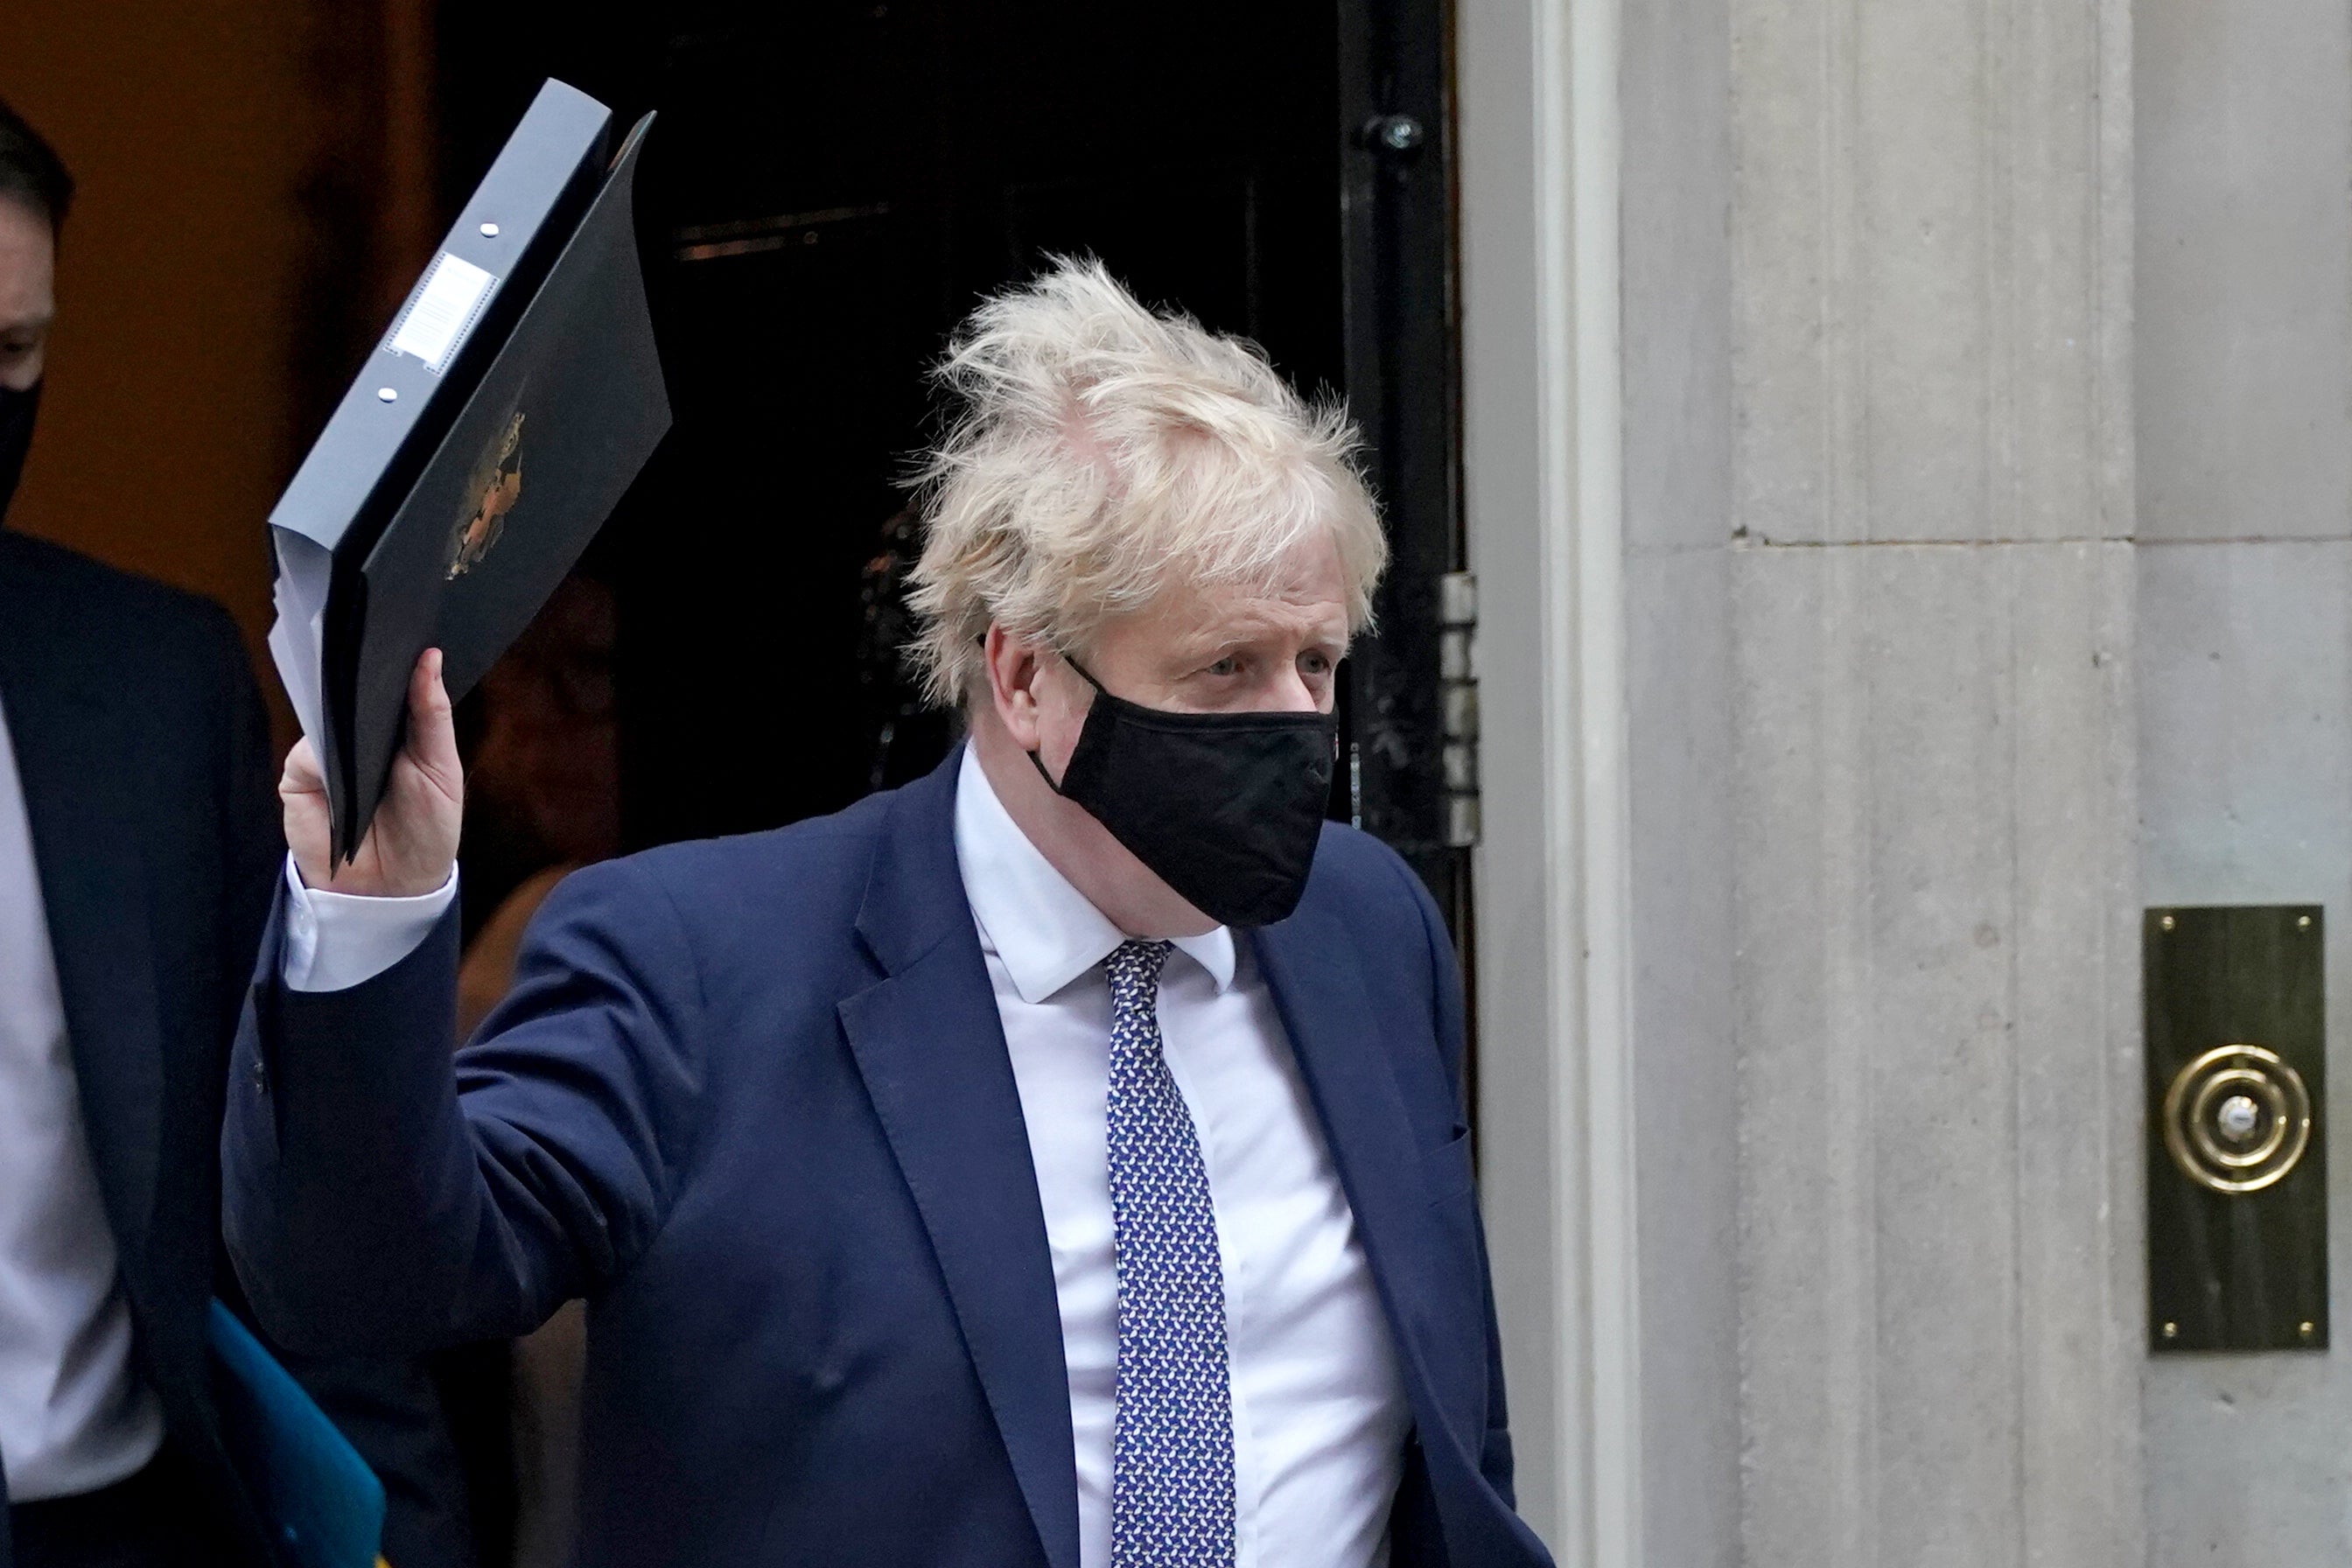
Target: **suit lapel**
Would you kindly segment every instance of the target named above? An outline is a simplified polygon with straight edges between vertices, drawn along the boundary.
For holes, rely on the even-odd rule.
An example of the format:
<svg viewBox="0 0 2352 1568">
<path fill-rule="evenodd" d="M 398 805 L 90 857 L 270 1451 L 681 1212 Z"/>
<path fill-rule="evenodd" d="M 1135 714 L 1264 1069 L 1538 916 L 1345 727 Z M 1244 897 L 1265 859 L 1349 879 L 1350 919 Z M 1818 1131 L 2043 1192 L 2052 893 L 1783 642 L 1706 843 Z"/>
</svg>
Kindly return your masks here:
<svg viewBox="0 0 2352 1568">
<path fill-rule="evenodd" d="M 88 630 L 71 624 L 24 559 L 0 535 L 0 710 L 5 710 L 27 814 L 87 1134 L 116 1240 L 128 1266 L 142 1256 L 154 1202 L 163 1089 L 161 1028 L 149 937 L 134 772 L 140 753 L 120 691 L 106 685 Z"/>
<path fill-rule="evenodd" d="M 999 1015 L 961 882 L 953 843 L 953 800 L 960 752 L 894 800 L 859 918 L 859 932 L 887 977 L 841 1004 L 838 1012 L 860 1072 L 926 1227 L 968 1348 L 1047 1557 L 1055 1568 L 1077 1568 L 1076 1472 L 1058 1302 L 1033 1161 Z"/>
<path fill-rule="evenodd" d="M 1355 942 L 1339 919 L 1310 904 L 1289 919 L 1257 931 L 1256 952 L 1323 1128 L 1360 1235 L 1425 1446 L 1434 1441 L 1432 1429 L 1446 1427 L 1419 1336 L 1424 1312 L 1422 1276 L 1444 1255 L 1430 1208 L 1431 1181 L 1357 963 Z"/>
</svg>

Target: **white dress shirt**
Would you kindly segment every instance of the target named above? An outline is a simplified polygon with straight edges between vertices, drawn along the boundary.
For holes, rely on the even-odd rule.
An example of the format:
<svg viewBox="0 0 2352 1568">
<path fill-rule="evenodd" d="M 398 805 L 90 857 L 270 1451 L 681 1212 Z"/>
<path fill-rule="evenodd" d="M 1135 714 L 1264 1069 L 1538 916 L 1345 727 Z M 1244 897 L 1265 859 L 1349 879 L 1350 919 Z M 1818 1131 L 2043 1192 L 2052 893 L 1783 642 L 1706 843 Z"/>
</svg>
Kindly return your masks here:
<svg viewBox="0 0 2352 1568">
<path fill-rule="evenodd" d="M 457 896 L 457 874 L 455 868 L 437 891 L 412 897 L 368 897 L 307 889 L 289 852 L 285 867 L 289 893 L 280 975 L 290 990 L 324 993 L 355 986 L 387 970 L 419 946 Z"/>
<path fill-rule="evenodd" d="M 1165 1056 L 1201 1137 L 1223 1266 L 1234 1436 L 1238 1568 L 1378 1568 L 1387 1561 L 1387 1526 L 1410 1418 L 1367 1258 L 1287 1038 L 1247 948 L 1223 929 L 1178 942 L 1162 977 L 1159 1005 Z M 1102 963 L 1126 938 L 1053 867 L 1011 819 L 969 750 L 962 762 L 954 828 L 959 864 L 991 977 L 1024 1113 L 1055 1276 L 1075 1440 L 1081 1568 L 1108 1568 L 1117 1348 L 1116 1280 L 1105 1118 L 1112 1005 Z M 320 991 L 360 983 L 410 952 L 455 896 L 455 886 L 404 901 L 362 900 L 305 891 L 289 864 L 294 895 L 286 970 L 289 986 Z"/>
<path fill-rule="evenodd" d="M 1399 1481 L 1409 1415 L 1366 1257 L 1285 1031 L 1247 948 L 1224 928 L 1178 942 L 1162 975 L 1158 1009 L 1166 1059 L 1201 1137 L 1223 1266 L 1234 1436 L 1238 1568 L 1362 1568 L 1385 1563 L 1388 1512 Z M 1106 1106 L 1112 1005 L 1102 962 L 1126 939 L 1022 834 L 967 750 L 958 789 L 955 832 L 961 873 L 979 929 L 1021 1099 L 1055 1274 L 1076 1443 L 1082 1568 L 1108 1568 L 1109 1549 L 1117 1342 L 1113 1220 L 1108 1189 Z"/>
<path fill-rule="evenodd" d="M 163 1434 L 160 1405 L 133 1372 L 131 1319 L 119 1276 L 117 1252 L 87 1139 L 26 810 L 9 733 L 0 721 L 0 1465 L 12 1502 L 90 1492 L 136 1473 L 157 1453 Z"/>
</svg>

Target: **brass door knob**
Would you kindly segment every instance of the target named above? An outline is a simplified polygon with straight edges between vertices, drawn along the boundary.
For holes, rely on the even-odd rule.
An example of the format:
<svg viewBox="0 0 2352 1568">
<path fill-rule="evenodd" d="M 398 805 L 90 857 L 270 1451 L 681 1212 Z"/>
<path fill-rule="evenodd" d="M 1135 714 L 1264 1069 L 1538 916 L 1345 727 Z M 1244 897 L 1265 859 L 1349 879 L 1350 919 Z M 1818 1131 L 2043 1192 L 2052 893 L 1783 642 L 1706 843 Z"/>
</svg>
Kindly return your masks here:
<svg viewBox="0 0 2352 1568">
<path fill-rule="evenodd" d="M 2188 1178 L 2218 1194 L 2240 1194 L 2261 1191 L 2284 1179 L 2300 1163 L 2309 1144 L 2313 1114 L 2310 1095 L 2299 1073 L 2274 1052 L 2255 1045 L 2232 1044 L 2204 1052 L 2179 1070 L 2168 1089 L 2162 1112 L 2165 1144 L 2174 1163 Z"/>
</svg>

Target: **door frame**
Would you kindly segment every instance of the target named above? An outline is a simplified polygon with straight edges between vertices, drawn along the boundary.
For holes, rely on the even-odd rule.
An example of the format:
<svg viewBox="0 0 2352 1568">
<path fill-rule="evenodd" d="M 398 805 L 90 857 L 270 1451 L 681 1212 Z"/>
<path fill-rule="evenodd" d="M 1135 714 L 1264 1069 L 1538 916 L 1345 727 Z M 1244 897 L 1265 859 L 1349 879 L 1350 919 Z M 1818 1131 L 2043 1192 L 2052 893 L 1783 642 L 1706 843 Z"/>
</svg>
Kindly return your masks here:
<svg viewBox="0 0 2352 1568">
<path fill-rule="evenodd" d="M 1465 566 L 1461 506 L 1459 337 L 1450 0 L 1340 0 L 1338 10 L 1341 272 L 1346 400 L 1363 439 L 1360 461 L 1381 509 L 1391 559 L 1374 596 L 1374 634 L 1358 642 L 1348 663 L 1348 816 L 1398 851 L 1434 895 L 1465 961 L 1473 954 L 1469 844 L 1444 760 L 1458 738 L 1447 716 L 1466 672 L 1446 670 L 1447 579 Z"/>
<path fill-rule="evenodd" d="M 1620 311 L 1620 0 L 1458 0 L 1455 12 L 1463 335 L 1464 478 L 1467 554 L 1479 581 L 1481 846 L 1475 853 L 1480 1163 L 1525 1514 L 1567 1568 L 1632 1568 L 1642 1562 L 1642 1415 L 1631 1019 L 1631 928 Z"/>
</svg>

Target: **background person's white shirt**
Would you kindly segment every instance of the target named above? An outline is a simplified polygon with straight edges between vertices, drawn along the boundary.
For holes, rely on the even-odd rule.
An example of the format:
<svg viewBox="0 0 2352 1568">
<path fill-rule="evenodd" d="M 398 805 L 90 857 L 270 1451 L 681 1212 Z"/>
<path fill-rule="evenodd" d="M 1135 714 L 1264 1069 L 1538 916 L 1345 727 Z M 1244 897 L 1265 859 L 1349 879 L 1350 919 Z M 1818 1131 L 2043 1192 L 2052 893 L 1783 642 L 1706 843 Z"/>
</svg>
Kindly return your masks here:
<svg viewBox="0 0 2352 1568">
<path fill-rule="evenodd" d="M 1366 1257 L 1288 1040 L 1247 949 L 1223 929 L 1178 942 L 1161 980 L 1160 1018 L 1166 1057 L 1201 1136 L 1223 1264 L 1234 1428 L 1238 1568 L 1377 1568 L 1387 1561 L 1387 1525 L 1410 1418 Z M 1075 1437 L 1081 1568 L 1108 1568 L 1117 1338 L 1113 1226 L 1108 1181 L 1106 1105 L 1111 1005 L 1102 963 L 1124 938 L 1021 833 L 967 750 L 958 788 L 955 836 L 961 877 L 977 922 L 1021 1100 L 1055 1276 Z M 415 900 L 369 900 L 306 891 L 290 864 L 286 982 L 296 990 L 334 990 L 369 979 L 414 950 L 455 897 L 455 881 Z"/>
<path fill-rule="evenodd" d="M 0 1461 L 11 1501 L 29 1501 L 89 1492 L 135 1474 L 156 1454 L 163 1436 L 160 1404 L 133 1371 L 132 1324 L 87 1137 L 25 800 L 4 713 L 0 715 Z"/>
</svg>

